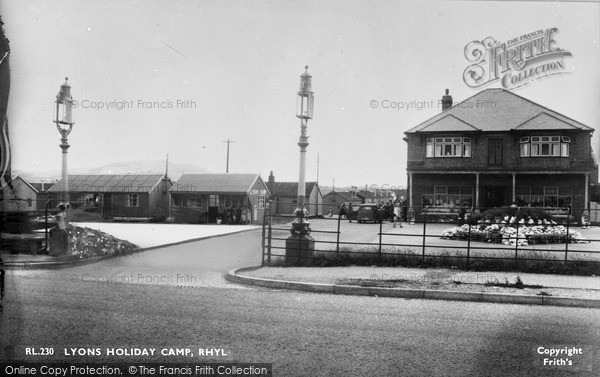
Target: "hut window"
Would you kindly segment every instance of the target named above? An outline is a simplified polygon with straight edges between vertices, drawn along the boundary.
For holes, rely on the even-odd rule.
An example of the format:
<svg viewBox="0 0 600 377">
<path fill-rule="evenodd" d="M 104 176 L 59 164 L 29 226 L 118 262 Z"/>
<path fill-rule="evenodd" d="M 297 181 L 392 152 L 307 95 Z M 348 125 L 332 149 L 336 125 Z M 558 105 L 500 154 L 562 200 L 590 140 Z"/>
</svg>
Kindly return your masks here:
<svg viewBox="0 0 600 377">
<path fill-rule="evenodd" d="M 139 207 L 139 201 L 138 194 L 128 194 L 126 198 L 126 207 Z"/>
</svg>

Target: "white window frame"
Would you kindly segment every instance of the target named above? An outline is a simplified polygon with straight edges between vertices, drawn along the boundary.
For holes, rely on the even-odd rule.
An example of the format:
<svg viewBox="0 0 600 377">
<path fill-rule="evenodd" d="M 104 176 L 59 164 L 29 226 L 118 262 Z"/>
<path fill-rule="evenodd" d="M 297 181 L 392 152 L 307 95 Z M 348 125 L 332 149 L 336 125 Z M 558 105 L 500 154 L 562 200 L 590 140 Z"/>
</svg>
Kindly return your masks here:
<svg viewBox="0 0 600 377">
<path fill-rule="evenodd" d="M 520 157 L 569 157 L 569 152 L 571 140 L 569 136 L 542 136 L 520 137 Z"/>
<path fill-rule="evenodd" d="M 471 157 L 471 137 L 434 137 L 426 139 L 426 157 L 450 157 L 448 158 L 457 157 Z"/>
<path fill-rule="evenodd" d="M 139 195 L 137 194 L 127 194 L 126 199 L 126 207 L 139 207 Z"/>
</svg>

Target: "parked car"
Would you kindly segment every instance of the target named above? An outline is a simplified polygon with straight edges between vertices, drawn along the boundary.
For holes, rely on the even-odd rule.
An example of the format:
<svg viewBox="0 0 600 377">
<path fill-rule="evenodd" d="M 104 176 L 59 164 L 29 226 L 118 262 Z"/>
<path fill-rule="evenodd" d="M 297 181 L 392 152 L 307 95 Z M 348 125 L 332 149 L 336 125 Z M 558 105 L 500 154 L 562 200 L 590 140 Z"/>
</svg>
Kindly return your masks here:
<svg viewBox="0 0 600 377">
<path fill-rule="evenodd" d="M 375 204 L 361 204 L 358 208 L 358 213 L 357 220 L 360 224 L 368 221 L 377 222 L 382 222 L 382 217 L 377 205 Z"/>
</svg>

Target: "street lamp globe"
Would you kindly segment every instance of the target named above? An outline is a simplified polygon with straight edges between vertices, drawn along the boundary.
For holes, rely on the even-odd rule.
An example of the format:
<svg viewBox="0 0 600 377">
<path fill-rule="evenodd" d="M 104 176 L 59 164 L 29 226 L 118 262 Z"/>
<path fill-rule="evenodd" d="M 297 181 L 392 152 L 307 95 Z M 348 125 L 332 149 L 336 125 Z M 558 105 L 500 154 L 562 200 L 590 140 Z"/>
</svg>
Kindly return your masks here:
<svg viewBox="0 0 600 377">
<path fill-rule="evenodd" d="M 68 137 L 74 125 L 74 102 L 71 93 L 71 87 L 68 82 L 68 77 L 66 77 L 65 82 L 61 85 L 60 90 L 56 97 L 54 117 L 54 122 L 61 136 L 61 142 L 60 146 L 62 150 L 62 176 L 61 199 L 61 205 L 64 205 L 65 209 L 69 209 L 68 176 L 67 155 L 67 151 L 69 147 L 68 141 Z"/>
<path fill-rule="evenodd" d="M 54 120 L 58 128 L 59 126 L 59 131 L 64 130 L 70 130 L 74 124 L 73 99 L 71 93 L 71 87 L 68 81 L 68 77 L 66 77 L 64 82 L 61 86 L 60 90 L 56 97 L 55 105 L 55 109 Z"/>
<path fill-rule="evenodd" d="M 312 91 L 312 76 L 308 72 L 308 66 L 305 66 L 305 72 L 301 76 L 300 89 L 297 94 L 297 111 L 296 116 L 303 120 L 312 119 L 313 117 L 314 95 Z"/>
</svg>

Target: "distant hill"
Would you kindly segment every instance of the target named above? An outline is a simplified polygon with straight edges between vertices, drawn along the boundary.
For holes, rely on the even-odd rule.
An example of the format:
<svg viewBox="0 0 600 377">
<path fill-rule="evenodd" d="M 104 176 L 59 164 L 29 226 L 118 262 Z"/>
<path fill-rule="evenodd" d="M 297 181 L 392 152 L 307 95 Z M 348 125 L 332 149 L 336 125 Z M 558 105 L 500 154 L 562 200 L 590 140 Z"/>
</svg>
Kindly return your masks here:
<svg viewBox="0 0 600 377">
<path fill-rule="evenodd" d="M 114 163 L 105 165 L 95 168 L 80 172 L 73 172 L 73 174 L 165 174 L 165 160 L 143 160 L 141 161 L 137 161 Z M 168 171 L 168 176 L 176 181 L 183 173 L 211 173 L 211 170 L 189 163 L 179 163 L 169 162 Z"/>
<path fill-rule="evenodd" d="M 165 160 L 139 160 L 141 161 L 118 162 L 97 167 L 85 168 L 73 168 L 68 170 L 70 175 L 79 174 L 91 174 L 95 175 L 108 174 L 165 174 Z M 13 170 L 13 176 L 19 175 L 31 182 L 54 182 L 62 177 L 60 170 L 46 171 L 31 171 Z M 171 179 L 176 180 L 184 173 L 214 173 L 214 171 L 189 163 L 176 163 L 169 161 L 168 174 Z"/>
</svg>

